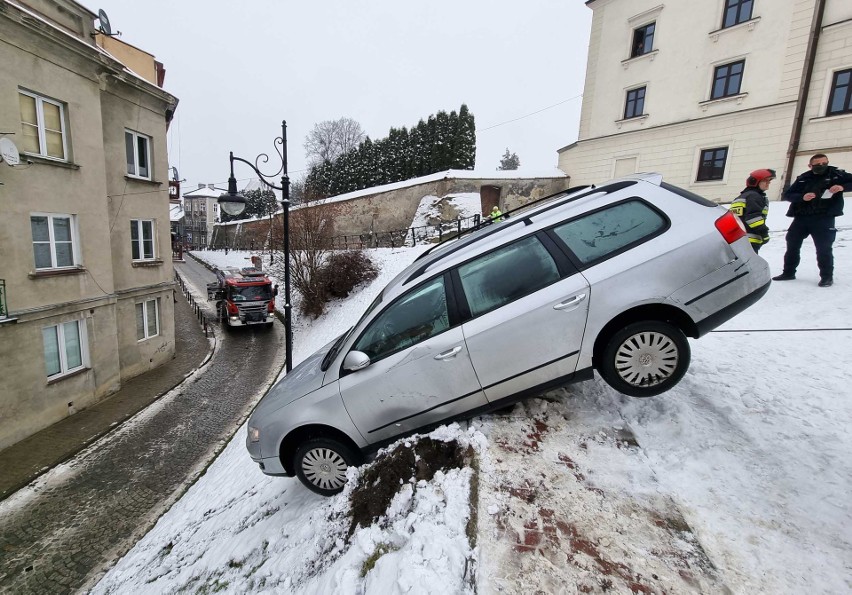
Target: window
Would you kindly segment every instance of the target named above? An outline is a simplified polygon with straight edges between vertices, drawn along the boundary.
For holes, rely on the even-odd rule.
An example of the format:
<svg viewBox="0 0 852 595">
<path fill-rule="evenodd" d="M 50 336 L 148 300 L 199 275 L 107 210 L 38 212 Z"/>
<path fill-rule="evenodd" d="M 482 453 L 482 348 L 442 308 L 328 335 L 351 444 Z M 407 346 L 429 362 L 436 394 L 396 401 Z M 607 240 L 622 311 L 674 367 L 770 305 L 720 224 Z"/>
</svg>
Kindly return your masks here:
<svg viewBox="0 0 852 595">
<path fill-rule="evenodd" d="M 128 175 L 147 179 L 151 179 L 150 163 L 150 138 L 146 136 L 133 131 L 125 130 L 126 158 Z"/>
<path fill-rule="evenodd" d="M 19 99 L 22 127 L 22 147 L 25 152 L 50 158 L 66 160 L 66 144 L 64 120 L 64 109 L 61 103 L 30 93 L 19 91 Z"/>
<path fill-rule="evenodd" d="M 131 227 L 132 255 L 132 260 L 149 260 L 154 259 L 155 255 L 154 250 L 154 222 L 151 220 L 131 220 Z"/>
<path fill-rule="evenodd" d="M 42 329 L 46 371 L 48 378 L 69 373 L 85 367 L 86 361 L 86 327 L 82 320 L 78 320 L 47 327 Z"/>
<path fill-rule="evenodd" d="M 640 243 L 665 229 L 668 223 L 663 217 L 649 206 L 637 199 L 617 204 L 574 220 L 555 228 L 555 232 L 584 265 L 600 260 L 625 248 Z"/>
<path fill-rule="evenodd" d="M 753 0 L 726 0 L 722 24 L 722 28 L 727 28 L 752 19 L 752 12 Z"/>
<path fill-rule="evenodd" d="M 35 265 L 35 269 L 54 269 L 74 267 L 78 264 L 76 236 L 76 221 L 74 215 L 33 214 L 31 218 L 31 227 Z"/>
<path fill-rule="evenodd" d="M 715 67 L 713 85 L 711 93 L 711 99 L 714 99 L 736 95 L 740 93 L 744 64 L 743 60 Z"/>
<path fill-rule="evenodd" d="M 624 114 L 624 119 L 628 119 L 642 116 L 644 112 L 644 102 L 646 87 L 641 87 L 627 92 Z"/>
<path fill-rule="evenodd" d="M 537 238 L 531 237 L 501 248 L 459 267 L 459 274 L 472 316 L 477 316 L 493 310 L 538 290 L 559 280 L 560 276 L 553 258 Z"/>
<path fill-rule="evenodd" d="M 706 149 L 701 151 L 699 164 L 696 181 L 704 181 L 721 180 L 724 178 L 724 174 L 728 150 L 727 146 L 718 148 Z"/>
<path fill-rule="evenodd" d="M 450 328 L 443 275 L 428 282 L 413 290 L 391 305 L 375 319 L 354 345 L 354 349 L 365 353 L 374 361 L 423 341 Z"/>
<path fill-rule="evenodd" d="M 137 340 L 140 341 L 159 335 L 159 298 L 136 303 L 136 318 Z"/>
<path fill-rule="evenodd" d="M 833 115 L 847 113 L 852 113 L 852 69 L 835 72 L 833 77 L 827 115 Z"/>
<path fill-rule="evenodd" d="M 651 23 L 635 29 L 633 35 L 633 40 L 631 54 L 631 58 L 636 57 L 650 53 L 653 48 L 653 43 L 655 28 L 655 23 Z"/>
</svg>

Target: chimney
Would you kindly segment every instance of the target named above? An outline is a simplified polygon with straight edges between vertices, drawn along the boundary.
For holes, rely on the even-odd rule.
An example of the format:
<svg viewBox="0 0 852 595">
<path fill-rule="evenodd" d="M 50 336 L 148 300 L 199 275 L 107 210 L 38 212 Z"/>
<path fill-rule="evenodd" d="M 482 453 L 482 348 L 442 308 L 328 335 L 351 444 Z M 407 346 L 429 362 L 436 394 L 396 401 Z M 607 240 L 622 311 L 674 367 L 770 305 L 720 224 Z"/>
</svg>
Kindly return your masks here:
<svg viewBox="0 0 852 595">
<path fill-rule="evenodd" d="M 200 189 L 205 188 L 205 184 L 201 183 L 198 184 L 198 189 Z"/>
<path fill-rule="evenodd" d="M 215 185 L 211 183 L 206 185 L 210 189 L 215 189 L 214 186 Z"/>
</svg>

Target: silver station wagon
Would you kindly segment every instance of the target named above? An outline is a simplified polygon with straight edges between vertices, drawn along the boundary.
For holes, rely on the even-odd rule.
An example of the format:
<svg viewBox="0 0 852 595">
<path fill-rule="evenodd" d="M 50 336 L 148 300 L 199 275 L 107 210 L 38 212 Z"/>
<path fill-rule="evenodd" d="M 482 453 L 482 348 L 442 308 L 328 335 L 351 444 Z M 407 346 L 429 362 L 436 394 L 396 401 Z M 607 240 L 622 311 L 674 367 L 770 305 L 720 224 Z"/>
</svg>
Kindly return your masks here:
<svg viewBox="0 0 852 595">
<path fill-rule="evenodd" d="M 659 174 L 641 174 L 567 192 L 509 213 L 507 219 L 429 250 L 387 285 L 353 328 L 294 368 L 264 396 L 249 419 L 247 445 L 251 457 L 267 475 L 297 476 L 309 489 L 328 496 L 343 489 L 347 467 L 359 464 L 366 454 L 405 435 L 457 419 L 474 416 L 564 384 L 591 379 L 595 370 L 616 391 L 636 397 L 649 397 L 671 389 L 685 375 L 691 359 L 687 337 L 699 338 L 760 299 L 770 285 L 769 265 L 752 250 L 739 219 L 722 206 L 664 182 Z"/>
</svg>

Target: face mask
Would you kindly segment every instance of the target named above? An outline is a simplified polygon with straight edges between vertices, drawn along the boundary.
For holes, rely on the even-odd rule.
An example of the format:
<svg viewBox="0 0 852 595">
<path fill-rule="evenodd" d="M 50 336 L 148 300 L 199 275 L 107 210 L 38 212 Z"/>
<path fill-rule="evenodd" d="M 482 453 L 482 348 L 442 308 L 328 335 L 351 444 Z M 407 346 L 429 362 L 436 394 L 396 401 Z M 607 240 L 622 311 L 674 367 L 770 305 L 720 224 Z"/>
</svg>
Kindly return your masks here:
<svg viewBox="0 0 852 595">
<path fill-rule="evenodd" d="M 816 165 L 812 166 L 812 171 L 817 175 L 821 175 L 827 172 L 828 166 L 827 164 L 823 165 Z"/>
</svg>

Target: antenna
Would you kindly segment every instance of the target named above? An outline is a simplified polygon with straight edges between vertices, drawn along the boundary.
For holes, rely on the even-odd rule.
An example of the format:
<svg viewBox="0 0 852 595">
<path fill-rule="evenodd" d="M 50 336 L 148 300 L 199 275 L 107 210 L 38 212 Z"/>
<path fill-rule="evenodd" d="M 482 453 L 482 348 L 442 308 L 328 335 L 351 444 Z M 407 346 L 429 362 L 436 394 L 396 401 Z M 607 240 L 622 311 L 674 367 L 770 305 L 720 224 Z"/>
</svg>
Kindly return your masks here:
<svg viewBox="0 0 852 595">
<path fill-rule="evenodd" d="M 112 30 L 108 15 L 106 13 L 103 9 L 99 9 L 98 16 L 98 32 L 106 36 L 120 36 L 122 32 L 118 31 L 114 34 Z"/>
</svg>

